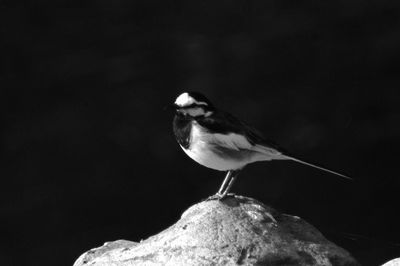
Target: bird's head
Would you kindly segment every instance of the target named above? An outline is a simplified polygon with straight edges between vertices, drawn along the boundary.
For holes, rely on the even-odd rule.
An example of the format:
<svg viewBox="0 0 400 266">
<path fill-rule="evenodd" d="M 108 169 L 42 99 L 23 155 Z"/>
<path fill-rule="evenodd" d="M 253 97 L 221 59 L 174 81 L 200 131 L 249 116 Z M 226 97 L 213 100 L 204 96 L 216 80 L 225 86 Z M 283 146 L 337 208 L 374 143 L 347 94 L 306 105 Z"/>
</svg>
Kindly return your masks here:
<svg viewBox="0 0 400 266">
<path fill-rule="evenodd" d="M 201 117 L 207 117 L 213 113 L 215 109 L 209 100 L 203 95 L 197 92 L 184 92 L 178 96 L 173 105 L 177 114 L 180 115 L 194 117 L 192 118 Z"/>
</svg>

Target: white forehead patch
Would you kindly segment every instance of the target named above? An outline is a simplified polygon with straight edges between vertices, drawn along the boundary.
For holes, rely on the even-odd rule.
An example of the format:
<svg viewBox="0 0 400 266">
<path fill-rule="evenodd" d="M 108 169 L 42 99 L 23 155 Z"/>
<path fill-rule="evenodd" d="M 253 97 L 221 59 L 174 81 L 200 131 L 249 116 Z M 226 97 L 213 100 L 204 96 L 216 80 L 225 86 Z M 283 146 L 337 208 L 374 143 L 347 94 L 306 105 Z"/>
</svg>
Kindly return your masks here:
<svg viewBox="0 0 400 266">
<path fill-rule="evenodd" d="M 175 104 L 181 107 L 189 106 L 193 104 L 202 105 L 208 105 L 207 103 L 203 102 L 196 101 L 194 98 L 189 95 L 189 93 L 185 92 L 178 96 L 178 97 L 175 102 Z"/>
<path fill-rule="evenodd" d="M 195 103 L 195 101 L 189 94 L 185 92 L 178 96 L 178 97 L 175 102 L 175 104 L 181 107 L 186 106 L 188 106 L 194 103 Z"/>
</svg>

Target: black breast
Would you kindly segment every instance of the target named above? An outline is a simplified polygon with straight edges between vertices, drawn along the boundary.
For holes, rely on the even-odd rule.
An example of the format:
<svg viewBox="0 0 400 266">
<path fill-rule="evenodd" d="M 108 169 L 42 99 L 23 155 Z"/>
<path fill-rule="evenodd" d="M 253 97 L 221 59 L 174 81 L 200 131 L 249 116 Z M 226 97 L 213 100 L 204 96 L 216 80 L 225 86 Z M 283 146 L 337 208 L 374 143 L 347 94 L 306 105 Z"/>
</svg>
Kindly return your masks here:
<svg viewBox="0 0 400 266">
<path fill-rule="evenodd" d="M 190 144 L 190 136 L 192 125 L 192 123 L 193 119 L 188 116 L 187 117 L 180 115 L 175 115 L 173 122 L 173 130 L 176 138 L 179 144 L 186 149 L 189 148 Z"/>
</svg>

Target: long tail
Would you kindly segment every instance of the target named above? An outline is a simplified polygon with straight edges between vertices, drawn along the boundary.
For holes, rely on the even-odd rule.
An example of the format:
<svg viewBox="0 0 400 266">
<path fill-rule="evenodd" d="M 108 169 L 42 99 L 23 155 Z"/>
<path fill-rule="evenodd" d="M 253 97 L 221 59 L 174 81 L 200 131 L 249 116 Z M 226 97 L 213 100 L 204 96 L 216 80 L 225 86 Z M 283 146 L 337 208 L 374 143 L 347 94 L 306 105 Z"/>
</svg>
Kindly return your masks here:
<svg viewBox="0 0 400 266">
<path fill-rule="evenodd" d="M 345 178 L 349 180 L 353 180 L 352 178 L 343 174 L 330 170 L 314 164 L 298 159 L 290 156 L 284 155 L 285 158 L 302 164 L 318 169 L 335 175 Z"/>
<path fill-rule="evenodd" d="M 345 175 L 328 169 L 308 162 L 301 160 L 291 156 L 287 155 L 283 152 L 279 151 L 278 149 L 269 147 L 264 145 L 254 145 L 254 150 L 264 155 L 262 157 L 261 161 L 262 160 L 290 160 L 309 166 L 329 173 L 345 178 L 349 180 L 354 180 L 350 177 Z"/>
</svg>

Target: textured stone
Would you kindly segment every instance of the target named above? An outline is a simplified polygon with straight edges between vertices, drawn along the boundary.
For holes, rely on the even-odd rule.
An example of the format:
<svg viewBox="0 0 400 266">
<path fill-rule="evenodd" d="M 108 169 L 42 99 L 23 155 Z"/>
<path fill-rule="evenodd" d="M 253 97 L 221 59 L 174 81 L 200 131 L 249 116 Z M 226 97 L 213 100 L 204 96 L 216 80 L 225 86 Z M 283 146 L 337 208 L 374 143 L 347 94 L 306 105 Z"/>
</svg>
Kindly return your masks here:
<svg viewBox="0 0 400 266">
<path fill-rule="evenodd" d="M 383 266 L 400 266 L 400 258 L 396 258 L 396 259 L 391 260 L 382 265 Z"/>
<path fill-rule="evenodd" d="M 101 247 L 88 251 L 79 257 L 73 266 L 80 266 L 93 265 L 98 266 L 113 265 L 117 266 L 140 265 L 344 265 L 349 266 L 358 264 L 348 252 L 329 241 L 315 228 L 300 218 L 280 213 L 269 207 L 253 199 L 239 196 L 231 196 L 222 201 L 214 200 L 200 202 L 186 210 L 179 221 L 167 229 L 139 243 L 122 240 L 106 243 Z"/>
</svg>

